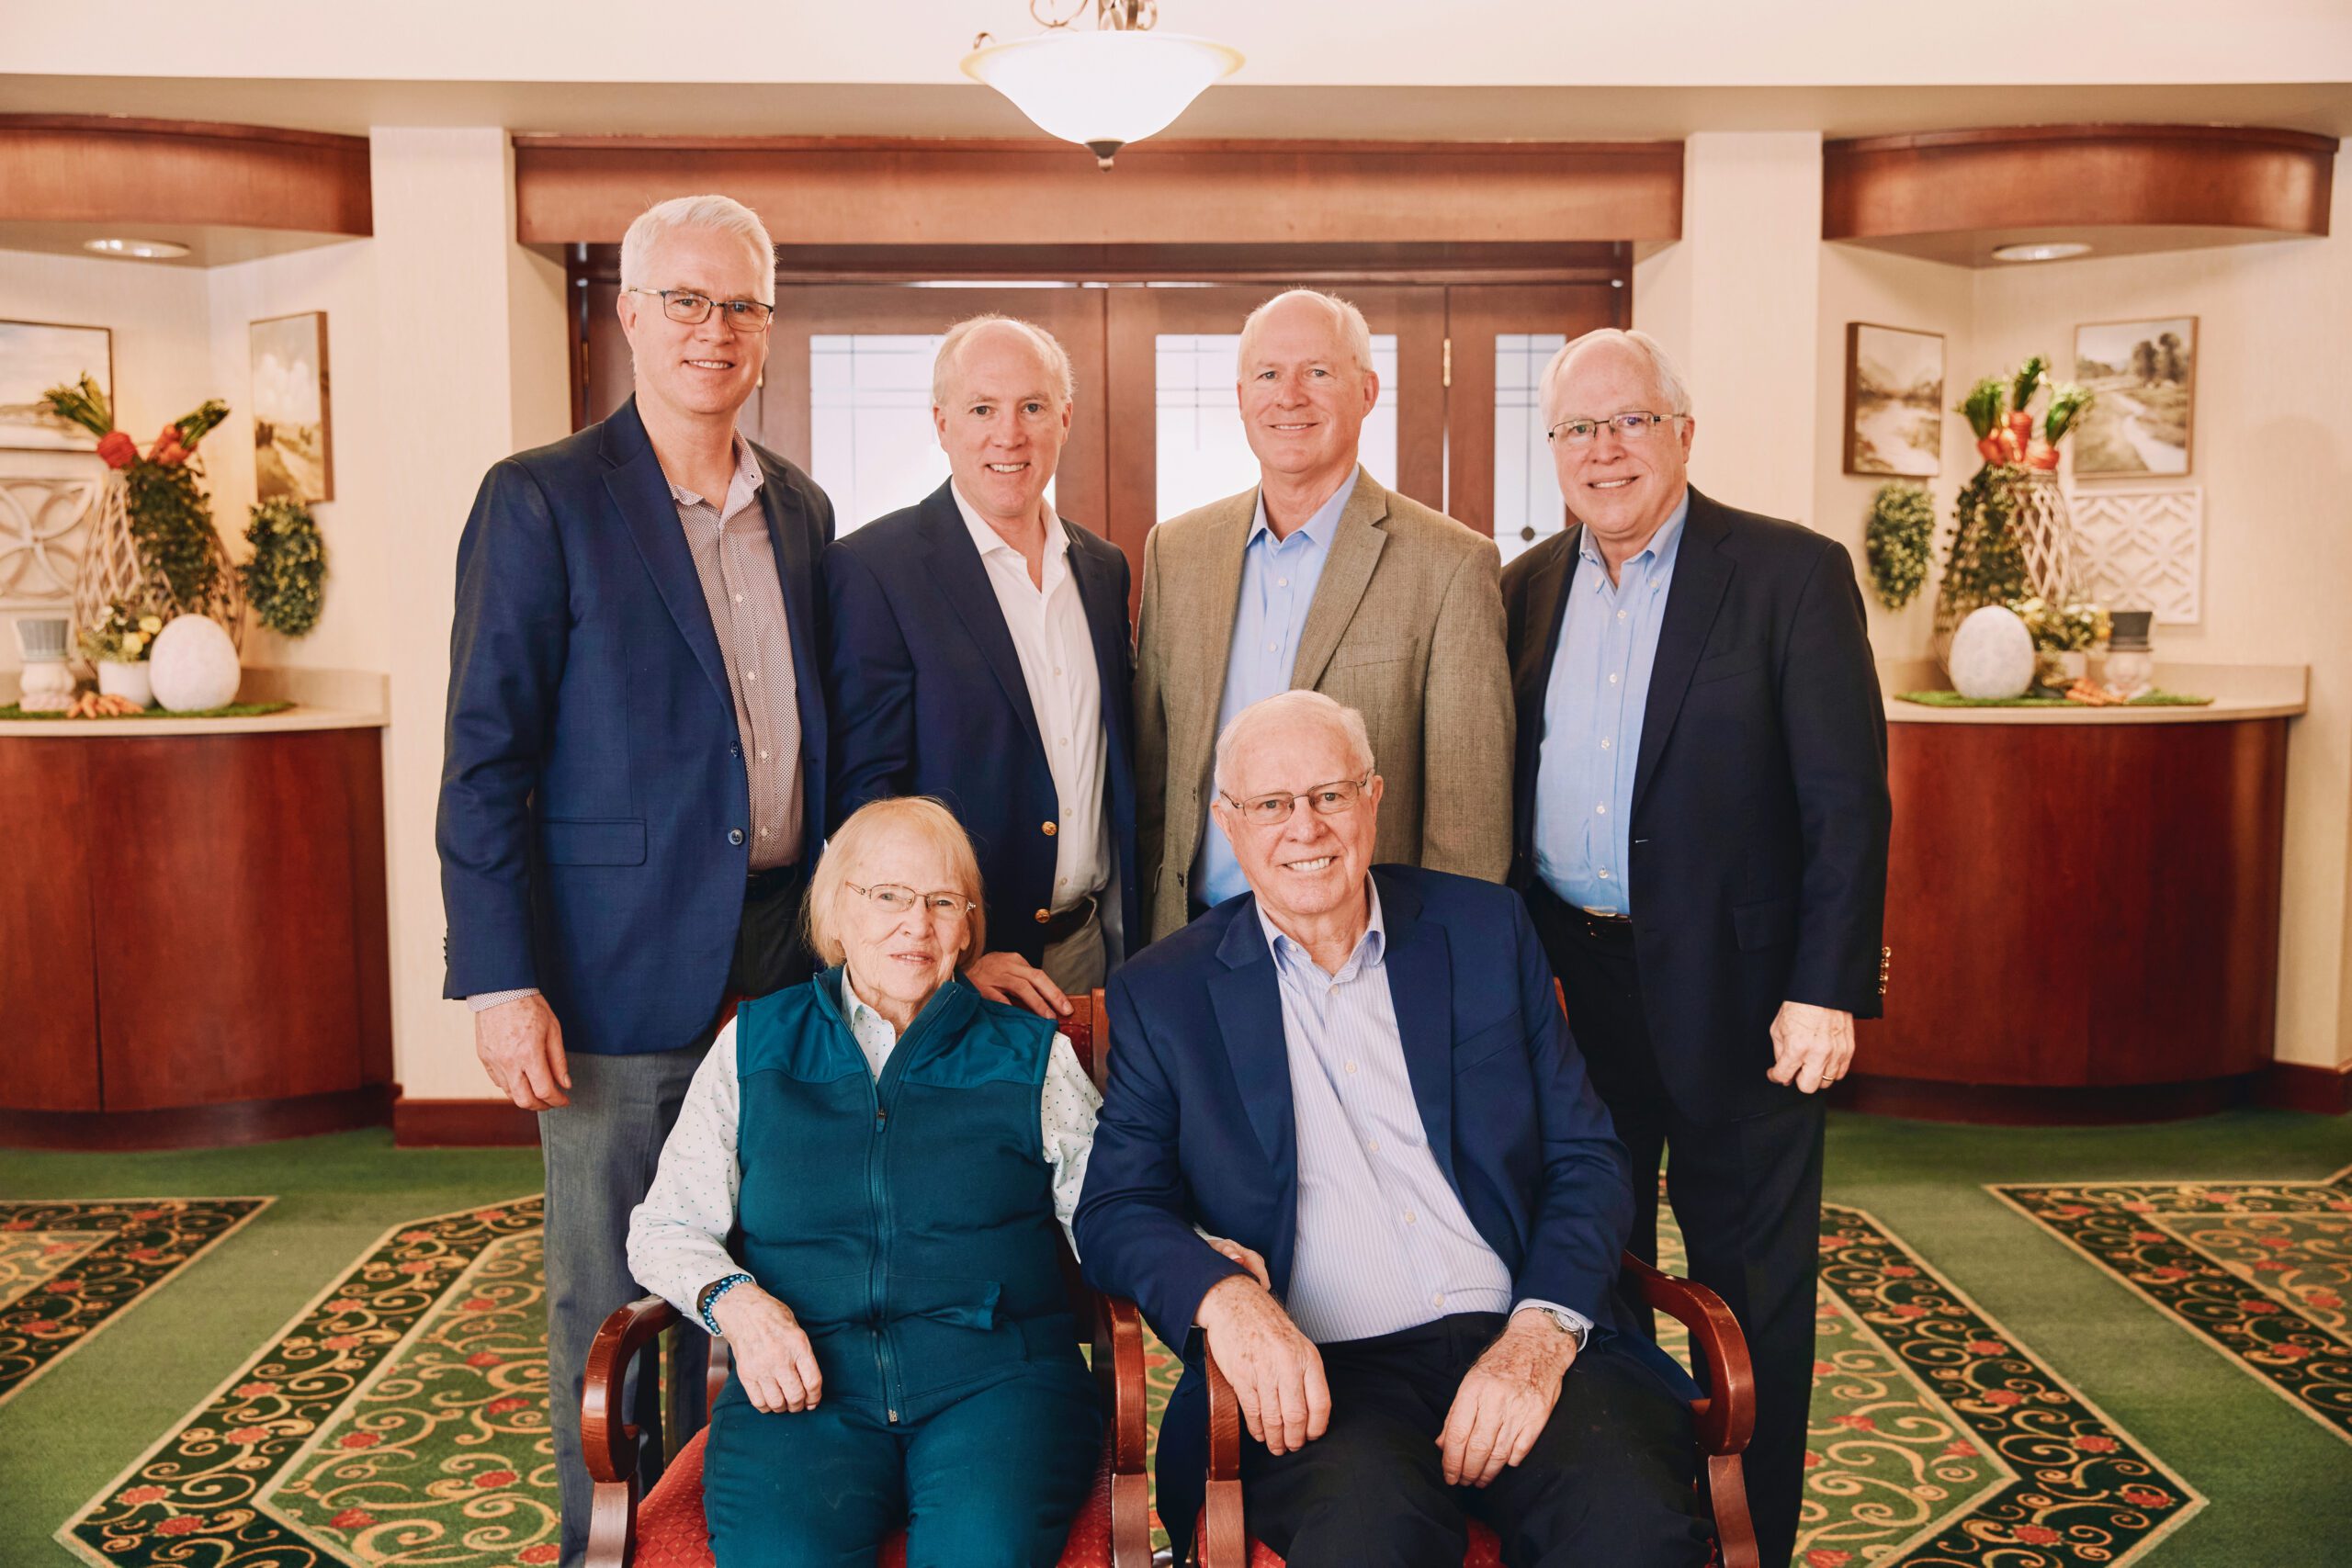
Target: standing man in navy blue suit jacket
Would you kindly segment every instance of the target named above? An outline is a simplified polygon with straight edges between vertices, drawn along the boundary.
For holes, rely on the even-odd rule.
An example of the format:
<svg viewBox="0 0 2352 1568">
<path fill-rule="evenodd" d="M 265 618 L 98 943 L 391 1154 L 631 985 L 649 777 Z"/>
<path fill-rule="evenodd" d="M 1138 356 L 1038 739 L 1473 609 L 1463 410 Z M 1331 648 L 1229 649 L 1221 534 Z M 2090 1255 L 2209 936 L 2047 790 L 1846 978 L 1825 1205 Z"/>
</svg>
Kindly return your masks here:
<svg viewBox="0 0 2352 1568">
<path fill-rule="evenodd" d="M 1051 334 L 1027 321 L 986 315 L 957 323 L 940 346 L 933 371 L 933 421 L 952 478 L 922 502 L 855 529 L 827 551 L 823 566 L 831 625 L 832 814 L 836 824 L 876 797 L 919 795 L 943 799 L 971 836 L 983 875 L 991 951 L 967 976 L 984 995 L 1052 1015 L 1068 1012 L 1067 994 L 1091 990 L 1141 934 L 1137 917 L 1128 563 L 1116 547 L 1056 514 L 1046 494 L 1071 426 L 1074 393 L 1069 358 Z"/>
<path fill-rule="evenodd" d="M 1848 1070 L 1857 1018 L 1878 1016 L 1884 982 L 1882 930 L 1890 816 L 1883 716 L 1858 585 L 1844 549 L 1803 527 L 1724 508 L 1690 487 L 1685 468 L 1694 425 L 1689 396 L 1668 358 L 1645 335 L 1604 329 L 1568 344 L 1546 369 L 1543 406 L 1572 526 L 1514 560 L 1502 580 L 1518 718 L 1514 885 L 1524 891 L 1598 1089 L 1633 1159 L 1634 1254 L 1654 1260 L 1660 1159 L 1694 1279 L 1724 1298 L 1746 1331 L 1758 1381 L 1758 1419 L 1744 1467 L 1764 1563 L 1789 1561 L 1799 1515 L 1813 1359 L 1825 1114 L 1818 1093 Z"/>
<path fill-rule="evenodd" d="M 1187 1364 L 1159 1435 L 1159 1509 L 1182 1554 L 1204 1495 L 1204 1341 L 1232 1382 L 1250 1433 L 1241 1459 L 1251 1531 L 1297 1568 L 1432 1568 L 1463 1561 L 1469 1517 L 1493 1527 L 1513 1568 L 1672 1568 L 1706 1560 L 1709 1530 L 1698 1511 L 1689 1381 L 1650 1343 L 1615 1332 L 1611 1289 L 1633 1207 L 1623 1156 L 1555 998 L 1551 975 L 1521 901 L 1506 888 L 1403 865 L 1369 866 L 1383 792 L 1362 716 L 1319 693 L 1294 690 L 1257 703 L 1229 723 L 1216 750 L 1214 818 L 1232 845 L 1250 889 L 1146 950 L 1112 978 L 1110 1073 L 1074 1233 L 1090 1283 L 1133 1299 Z"/>
<path fill-rule="evenodd" d="M 566 1565 L 584 1554 L 592 1491 L 580 1455 L 579 1388 L 589 1345 L 603 1316 L 638 1293 L 625 1261 L 625 1234 L 728 995 L 777 990 L 809 975 L 797 921 L 805 874 L 827 820 L 819 554 L 833 534 L 831 503 L 807 475 L 734 433 L 765 361 L 775 287 L 769 235 L 748 208 L 716 196 L 669 200 L 638 218 L 623 241 L 618 312 L 634 356 L 635 397 L 602 423 L 493 467 L 461 537 L 438 840 L 448 934 L 447 993 L 474 1007 L 478 1054 L 501 1093 L 538 1115 L 546 1169 L 549 1384 Z M 656 1389 L 634 1392 L 633 1418 L 651 1434 Z"/>
</svg>

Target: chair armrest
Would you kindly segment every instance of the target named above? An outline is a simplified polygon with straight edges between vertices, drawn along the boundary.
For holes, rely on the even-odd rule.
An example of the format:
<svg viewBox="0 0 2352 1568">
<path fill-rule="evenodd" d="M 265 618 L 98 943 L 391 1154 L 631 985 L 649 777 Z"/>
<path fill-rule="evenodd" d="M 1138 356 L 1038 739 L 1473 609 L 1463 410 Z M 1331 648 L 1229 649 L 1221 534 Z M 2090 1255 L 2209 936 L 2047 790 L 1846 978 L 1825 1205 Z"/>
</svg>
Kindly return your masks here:
<svg viewBox="0 0 2352 1568">
<path fill-rule="evenodd" d="M 659 1297 L 649 1296 L 615 1310 L 598 1328 L 587 1358 L 582 1394 L 582 1444 L 584 1463 L 594 1481 L 608 1483 L 633 1483 L 637 1471 L 636 1428 L 628 1423 L 621 1404 L 627 1371 L 639 1355 L 670 1326 L 683 1321 L 675 1308 Z"/>
<path fill-rule="evenodd" d="M 1715 1293 L 1694 1281 L 1666 1274 L 1627 1253 L 1622 1260 L 1624 1273 L 1635 1285 L 1645 1303 L 1675 1318 L 1687 1328 L 1708 1395 L 1692 1405 L 1702 1449 L 1710 1457 L 1736 1455 L 1744 1451 L 1753 1433 L 1756 1398 L 1755 1378 L 1744 1336 L 1731 1311 Z"/>
<path fill-rule="evenodd" d="M 1102 1393 L 1109 1427 L 1105 1457 L 1110 1469 L 1112 1568 L 1151 1568 L 1151 1522 L 1147 1464 L 1147 1400 L 1144 1328 L 1138 1308 L 1129 1300 L 1095 1294 L 1092 1366 Z"/>
<path fill-rule="evenodd" d="M 1208 1465 L 1204 1505 L 1195 1540 L 1198 1568 L 1247 1568 L 1249 1547 L 1239 1472 L 1240 1439 L 1243 1425 L 1238 1400 L 1227 1378 L 1204 1343 L 1203 1358 L 1207 1387 Z"/>
</svg>

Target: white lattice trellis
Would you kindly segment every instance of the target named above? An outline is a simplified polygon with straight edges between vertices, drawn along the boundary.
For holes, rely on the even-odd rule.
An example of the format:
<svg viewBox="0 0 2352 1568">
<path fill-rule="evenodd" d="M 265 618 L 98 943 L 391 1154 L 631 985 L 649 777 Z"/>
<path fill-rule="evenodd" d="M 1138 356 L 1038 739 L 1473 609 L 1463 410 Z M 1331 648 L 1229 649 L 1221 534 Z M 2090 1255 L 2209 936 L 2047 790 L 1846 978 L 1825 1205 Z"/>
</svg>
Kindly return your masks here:
<svg viewBox="0 0 2352 1568">
<path fill-rule="evenodd" d="M 2194 625 L 2201 618 L 2202 487 L 2164 490 L 2101 488 L 2075 491 L 2071 496 L 2077 547 L 2076 568 L 2090 596 L 2107 607 L 2151 608 L 2158 624 Z"/>
<path fill-rule="evenodd" d="M 71 602 L 79 574 L 100 480 L 97 477 L 0 476 L 0 607 L 63 607 Z"/>
</svg>

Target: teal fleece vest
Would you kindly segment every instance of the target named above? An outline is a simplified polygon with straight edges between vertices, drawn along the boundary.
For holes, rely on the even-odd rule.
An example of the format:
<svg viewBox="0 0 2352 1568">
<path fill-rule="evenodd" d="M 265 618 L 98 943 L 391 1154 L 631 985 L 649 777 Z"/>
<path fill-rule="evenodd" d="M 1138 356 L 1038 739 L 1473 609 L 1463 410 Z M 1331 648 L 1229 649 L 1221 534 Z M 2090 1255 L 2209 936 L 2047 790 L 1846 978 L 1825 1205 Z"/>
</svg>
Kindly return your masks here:
<svg viewBox="0 0 2352 1568">
<path fill-rule="evenodd" d="M 1054 1030 L 1043 1018 L 984 999 L 959 979 L 936 991 L 898 1043 L 876 1081 L 842 1010 L 842 971 L 837 967 L 811 981 L 744 1005 L 738 1022 L 740 1197 L 733 1253 L 765 1290 L 790 1307 L 811 1339 L 826 1398 L 867 1402 L 892 1422 L 911 1423 L 1035 1361 L 1079 1360 L 1073 1323 L 1060 1269 L 1050 1169 L 1041 1141 L 1040 1100 Z"/>
</svg>

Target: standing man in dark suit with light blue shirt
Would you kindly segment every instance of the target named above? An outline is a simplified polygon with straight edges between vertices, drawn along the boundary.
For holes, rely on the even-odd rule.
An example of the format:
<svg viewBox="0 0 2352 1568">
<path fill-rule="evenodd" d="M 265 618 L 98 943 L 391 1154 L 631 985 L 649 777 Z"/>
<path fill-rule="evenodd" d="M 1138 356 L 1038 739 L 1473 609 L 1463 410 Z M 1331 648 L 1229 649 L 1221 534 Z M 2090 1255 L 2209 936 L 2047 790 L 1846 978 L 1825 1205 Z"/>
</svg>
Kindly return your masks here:
<svg viewBox="0 0 2352 1568">
<path fill-rule="evenodd" d="M 447 993 L 474 1008 L 478 1054 L 500 1092 L 537 1117 L 547 1175 L 546 1242 L 550 1412 L 562 1506 L 562 1562 L 584 1553 L 592 1492 L 580 1453 L 579 1388 L 590 1341 L 605 1315 L 638 1293 L 625 1260 L 625 1234 L 728 996 L 779 990 L 811 973 L 799 931 L 800 897 L 825 818 L 825 742 L 818 557 L 833 530 L 831 503 L 806 474 L 734 432 L 765 361 L 775 291 L 772 244 L 755 214 L 716 195 L 666 201 L 638 218 L 623 239 L 618 312 L 634 356 L 635 396 L 602 423 L 493 467 L 461 537 L 438 834 L 448 936 Z M 652 1436 L 658 1390 L 632 1390 L 631 1417 Z"/>
<path fill-rule="evenodd" d="M 1298 1568 L 1426 1568 L 1462 1562 L 1471 1517 L 1495 1529 L 1514 1568 L 1696 1568 L 1710 1548 L 1693 1488 L 1697 1461 L 1686 1377 L 1650 1343 L 1615 1332 L 1611 1292 L 1633 1206 L 1623 1157 L 1553 995 L 1552 978 L 1521 902 L 1505 889 L 1459 875 L 1371 863 L 1385 792 L 1362 717 L 1321 694 L 1294 690 L 1252 705 L 1225 728 L 1216 748 L 1215 818 L 1244 872 L 1246 892 L 1152 945 L 1114 976 L 1107 999 L 1115 1047 L 1074 1234 L 1091 1283 L 1132 1299 L 1187 1364 L 1159 1434 L 1158 1508 L 1182 1554 L 1204 1493 L 1204 1343 L 1231 1382 L 1250 1432 L 1241 1457 L 1251 1531 Z"/>
<path fill-rule="evenodd" d="M 966 976 L 984 996 L 1054 1016 L 1069 1012 L 1068 996 L 1091 990 L 1138 938 L 1128 564 L 1115 546 L 1057 515 L 1046 495 L 1074 416 L 1073 370 L 1057 340 L 1035 324 L 991 314 L 959 322 L 944 338 L 933 366 L 933 421 L 952 477 L 925 501 L 849 533 L 824 556 L 832 638 L 828 671 L 833 727 L 831 809 L 837 824 L 874 798 L 925 795 L 944 800 L 971 837 L 982 873 L 991 950 Z"/>
<path fill-rule="evenodd" d="M 1514 560 L 1503 581 L 1518 718 L 1514 871 L 1562 986 L 1572 1027 L 1633 1161 L 1634 1254 L 1654 1259 L 1660 1158 L 1693 1278 L 1723 1296 L 1747 1333 L 1758 1378 L 1758 1422 L 1745 1468 L 1764 1562 L 1785 1563 L 1795 1541 L 1811 1380 L 1824 1126 L 1819 1092 L 1847 1071 L 1856 1018 L 1878 1015 L 1884 980 L 1882 932 L 1889 819 L 1883 715 L 1853 568 L 1840 546 L 1804 528 L 1723 507 L 1689 487 L 1686 466 L 1695 426 L 1688 394 L 1669 360 L 1646 335 L 1606 328 L 1566 344 L 1545 372 L 1543 403 L 1572 526 Z"/>
</svg>

